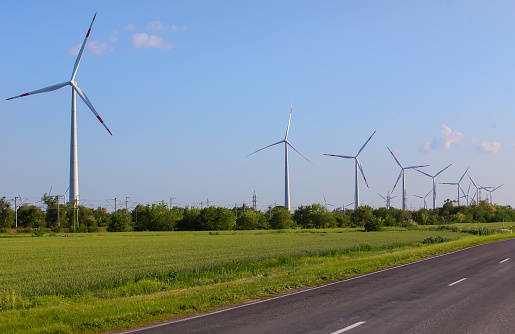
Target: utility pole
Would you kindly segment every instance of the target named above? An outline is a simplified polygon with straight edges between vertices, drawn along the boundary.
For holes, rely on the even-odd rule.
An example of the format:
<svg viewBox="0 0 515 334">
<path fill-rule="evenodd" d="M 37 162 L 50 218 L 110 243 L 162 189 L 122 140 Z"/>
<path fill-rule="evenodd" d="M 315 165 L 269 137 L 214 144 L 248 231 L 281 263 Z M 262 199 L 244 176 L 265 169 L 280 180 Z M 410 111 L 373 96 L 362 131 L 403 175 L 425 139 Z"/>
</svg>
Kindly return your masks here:
<svg viewBox="0 0 515 334">
<path fill-rule="evenodd" d="M 245 203 L 243 200 L 243 213 L 245 213 Z"/>
<path fill-rule="evenodd" d="M 253 207 L 254 211 L 257 211 L 257 197 L 255 192 L 254 190 L 253 197 Z"/>
<path fill-rule="evenodd" d="M 126 216 L 128 213 L 128 201 L 130 198 L 131 197 L 126 197 L 125 203 L 126 209 L 125 207 L 126 211 Z"/>
<path fill-rule="evenodd" d="M 115 208 L 115 216 L 117 216 L 117 198 L 114 198 Z"/>
<path fill-rule="evenodd" d="M 17 198 L 19 197 L 15 197 L 15 225 L 16 229 L 18 226 L 17 207 L 18 209 L 17 202 Z"/>
</svg>

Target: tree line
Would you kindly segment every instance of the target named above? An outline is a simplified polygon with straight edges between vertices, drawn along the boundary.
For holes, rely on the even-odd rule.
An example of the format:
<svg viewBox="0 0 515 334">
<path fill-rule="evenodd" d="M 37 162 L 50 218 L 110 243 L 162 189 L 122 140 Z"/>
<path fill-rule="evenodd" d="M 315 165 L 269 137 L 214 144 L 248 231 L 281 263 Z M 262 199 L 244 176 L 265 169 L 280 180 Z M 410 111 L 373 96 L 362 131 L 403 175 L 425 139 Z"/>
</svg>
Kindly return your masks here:
<svg viewBox="0 0 515 334">
<path fill-rule="evenodd" d="M 231 209 L 212 206 L 200 209 L 195 207 L 175 207 L 169 208 L 167 204 L 139 204 L 131 211 L 120 209 L 114 212 L 108 212 L 106 208 L 99 207 L 96 209 L 80 206 L 76 209 L 70 204 L 58 204 L 58 198 L 44 194 L 42 199 L 47 209 L 32 205 L 22 205 L 16 211 L 4 197 L 0 198 L 0 229 L 4 232 L 15 227 L 28 230 L 40 228 L 51 229 L 56 232 L 64 231 L 73 232 L 90 232 L 107 231 L 112 232 L 135 231 L 167 231 L 180 230 L 197 231 L 274 229 L 305 228 L 361 227 L 368 231 L 380 230 L 382 226 L 400 226 L 431 225 L 474 222 L 483 223 L 503 221 L 512 222 L 515 218 L 515 210 L 510 206 L 493 205 L 485 201 L 468 206 L 457 206 L 455 201 L 447 200 L 441 208 L 412 211 L 383 207 L 374 209 L 367 205 L 355 209 L 337 209 L 330 211 L 321 204 L 302 205 L 293 212 L 289 212 L 284 206 L 269 207 L 265 212 L 246 207 L 235 207 Z"/>
</svg>

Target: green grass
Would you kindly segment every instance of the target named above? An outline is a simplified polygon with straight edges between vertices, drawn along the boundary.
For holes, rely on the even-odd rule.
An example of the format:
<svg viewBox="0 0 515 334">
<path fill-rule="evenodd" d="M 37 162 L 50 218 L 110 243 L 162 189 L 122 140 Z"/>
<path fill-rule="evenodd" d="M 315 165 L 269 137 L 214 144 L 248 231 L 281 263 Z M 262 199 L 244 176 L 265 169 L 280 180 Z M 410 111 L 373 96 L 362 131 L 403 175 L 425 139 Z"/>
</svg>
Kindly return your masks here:
<svg viewBox="0 0 515 334">
<path fill-rule="evenodd" d="M 268 231 L 222 232 L 215 235 L 208 232 L 182 233 L 178 232 L 105 234 L 68 237 L 20 238 L 4 239 L 0 242 L 0 256 L 10 262 L 0 270 L 0 285 L 4 290 L 0 295 L 0 304 L 4 309 L 0 314 L 0 332 L 59 333 L 96 332 L 130 327 L 139 324 L 269 296 L 288 289 L 314 285 L 407 262 L 484 242 L 512 237 L 508 234 L 480 237 L 472 237 L 462 233 L 442 231 L 392 231 L 365 233 L 350 229 L 332 230 L 293 230 L 280 233 Z M 450 239 L 455 241 L 425 246 L 421 243 L 428 238 L 432 240 Z"/>
<path fill-rule="evenodd" d="M 0 271 L 0 290 L 7 287 L 18 295 L 27 298 L 44 295 L 61 294 L 68 295 L 98 289 L 115 287 L 147 277 L 173 276 L 178 274 L 195 272 L 218 267 L 225 263 L 238 262 L 253 262 L 271 259 L 281 256 L 301 256 L 322 253 L 335 250 L 345 250 L 360 244 L 366 243 L 379 248 L 397 244 L 411 244 L 422 241 L 427 238 L 440 236 L 452 239 L 458 238 L 461 234 L 445 231 L 399 231 L 366 233 L 348 229 L 326 230 L 291 230 L 280 233 L 273 231 L 220 232 L 215 235 L 204 232 L 170 232 L 109 233 L 90 235 L 68 235 L 53 237 L 34 237 L 3 239 L 0 245 L 0 258 L 4 259 Z"/>
</svg>

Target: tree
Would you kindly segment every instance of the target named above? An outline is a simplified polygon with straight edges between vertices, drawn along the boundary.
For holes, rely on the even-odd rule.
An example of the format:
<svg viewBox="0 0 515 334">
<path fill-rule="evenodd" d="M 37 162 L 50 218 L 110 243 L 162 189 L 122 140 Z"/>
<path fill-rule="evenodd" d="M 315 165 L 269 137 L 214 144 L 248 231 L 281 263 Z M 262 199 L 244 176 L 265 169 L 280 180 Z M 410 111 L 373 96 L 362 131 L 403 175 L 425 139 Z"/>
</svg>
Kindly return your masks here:
<svg viewBox="0 0 515 334">
<path fill-rule="evenodd" d="M 18 209 L 18 227 L 32 228 L 45 227 L 45 213 L 38 207 L 34 205 L 29 205 L 25 204 Z"/>
<path fill-rule="evenodd" d="M 266 229 L 268 228 L 268 224 L 265 215 L 260 211 L 256 211 L 247 209 L 244 213 L 240 214 L 236 220 L 237 229 L 243 230 Z"/>
<path fill-rule="evenodd" d="M 311 205 L 305 206 L 301 206 L 293 213 L 293 218 L 297 225 L 301 226 L 303 228 L 320 228 L 333 227 L 337 225 L 336 220 L 333 215 L 329 213 L 325 207 L 320 204 L 316 203 Z"/>
<path fill-rule="evenodd" d="M 234 228 L 235 221 L 232 212 L 228 209 L 220 207 L 206 207 L 200 211 L 199 220 L 200 225 L 202 230 L 230 230 Z"/>
<path fill-rule="evenodd" d="M 3 198 L 0 198 L 0 228 L 9 228 L 13 225 L 15 212 L 11 209 L 10 204 L 10 203 L 5 200 L 5 197 L 1 197 Z"/>
<path fill-rule="evenodd" d="M 146 206 L 138 205 L 132 213 L 135 221 L 134 229 L 137 231 L 142 231 L 146 230 L 151 231 L 170 231 L 174 230 L 176 224 L 180 219 L 182 215 L 176 210 L 169 210 L 165 204 L 152 204 L 152 206 L 147 204 Z"/>
<path fill-rule="evenodd" d="M 272 217 L 270 220 L 270 225 L 272 229 L 285 229 L 290 228 L 292 227 L 294 223 L 292 219 L 290 211 L 285 207 L 283 206 L 276 206 L 273 211 Z"/>
<path fill-rule="evenodd" d="M 371 207 L 367 205 L 363 206 L 361 206 L 354 210 L 354 211 L 351 216 L 351 222 L 356 226 L 364 226 L 365 223 L 373 216 Z"/>
<path fill-rule="evenodd" d="M 132 222 L 131 215 L 127 214 L 126 213 L 124 209 L 119 209 L 116 213 L 112 213 L 110 222 L 107 228 L 107 231 L 112 232 L 124 232 L 131 231 L 132 229 Z"/>
</svg>

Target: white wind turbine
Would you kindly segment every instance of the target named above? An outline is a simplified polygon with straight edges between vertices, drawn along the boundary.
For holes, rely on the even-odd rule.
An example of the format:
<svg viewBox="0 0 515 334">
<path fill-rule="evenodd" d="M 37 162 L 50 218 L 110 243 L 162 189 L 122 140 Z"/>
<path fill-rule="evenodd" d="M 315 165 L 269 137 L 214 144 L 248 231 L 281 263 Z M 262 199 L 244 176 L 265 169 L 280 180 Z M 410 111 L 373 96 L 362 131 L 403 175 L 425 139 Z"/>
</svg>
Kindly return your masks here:
<svg viewBox="0 0 515 334">
<path fill-rule="evenodd" d="M 96 12 L 87 33 L 76 59 L 70 80 L 65 82 L 30 92 L 7 99 L 8 100 L 35 94 L 53 91 L 68 85 L 71 86 L 72 97 L 71 114 L 71 137 L 70 160 L 70 169 L 69 202 L 73 203 L 76 207 L 79 196 L 78 181 L 78 166 L 77 143 L 76 114 L 76 97 L 75 93 L 77 93 L 110 134 L 112 134 L 99 115 L 85 94 L 77 85 L 75 78 L 80 61 L 83 54 L 86 43 L 91 31 L 92 26 L 96 16 Z"/>
<path fill-rule="evenodd" d="M 458 182 L 450 183 L 451 182 L 443 183 L 439 183 L 442 184 L 453 185 L 457 185 L 458 199 L 458 206 L 460 206 L 460 188 L 460 183 L 468 171 L 469 169 L 468 167 L 467 169 L 459 180 Z M 461 189 L 462 191 L 463 193 L 463 189 Z M 468 203 L 468 200 L 467 201 Z"/>
<path fill-rule="evenodd" d="M 359 176 L 358 169 L 360 170 L 364 180 L 368 188 L 368 184 L 364 175 L 364 173 L 360 163 L 359 162 L 358 157 L 375 133 L 376 132 L 375 130 L 358 152 L 355 156 L 345 156 L 341 155 L 325 154 L 324 155 L 342 158 L 349 159 L 354 159 L 355 161 L 355 190 L 354 207 L 356 210 L 359 206 Z"/>
<path fill-rule="evenodd" d="M 436 207 L 436 187 L 435 178 L 453 164 L 451 163 L 443 169 L 434 175 L 435 176 L 426 173 L 417 169 L 414 169 L 421 173 L 431 178 L 432 178 L 433 186 L 433 211 Z"/>
<path fill-rule="evenodd" d="M 484 187 L 482 188 L 489 192 L 490 198 L 490 204 L 494 204 L 492 202 L 492 193 L 503 186 L 504 184 L 501 185 L 491 190 L 487 188 L 493 188 L 491 187 Z"/>
<path fill-rule="evenodd" d="M 406 201 L 405 180 L 405 170 L 407 169 L 411 169 L 427 167 L 428 165 L 415 166 L 403 167 L 390 149 L 387 146 L 387 148 L 397 163 L 401 168 L 401 172 L 400 172 L 397 180 L 392 190 L 392 192 L 393 192 L 398 182 L 402 175 L 402 210 L 406 210 Z"/>
<path fill-rule="evenodd" d="M 469 174 L 468 176 L 469 178 L 472 183 L 476 189 L 475 194 L 474 192 L 474 197 L 472 198 L 476 197 L 476 205 L 479 205 L 480 199 L 480 195 L 479 193 L 481 188 L 477 187 L 477 186 L 470 176 Z"/>
<path fill-rule="evenodd" d="M 427 196 L 434 190 L 430 190 L 425 196 L 413 195 L 414 196 L 418 198 L 423 199 L 424 203 L 424 209 L 427 209 L 427 204 L 426 200 Z"/>
<path fill-rule="evenodd" d="M 247 157 L 267 148 L 273 146 L 283 143 L 285 144 L 285 205 L 290 211 L 290 198 L 289 179 L 289 175 L 288 152 L 288 145 L 293 149 L 306 160 L 311 163 L 311 162 L 289 143 L 288 138 L 292 112 L 292 103 L 291 105 L 288 126 L 286 132 L 285 138 L 280 141 L 262 148 L 248 155 Z"/>
</svg>

